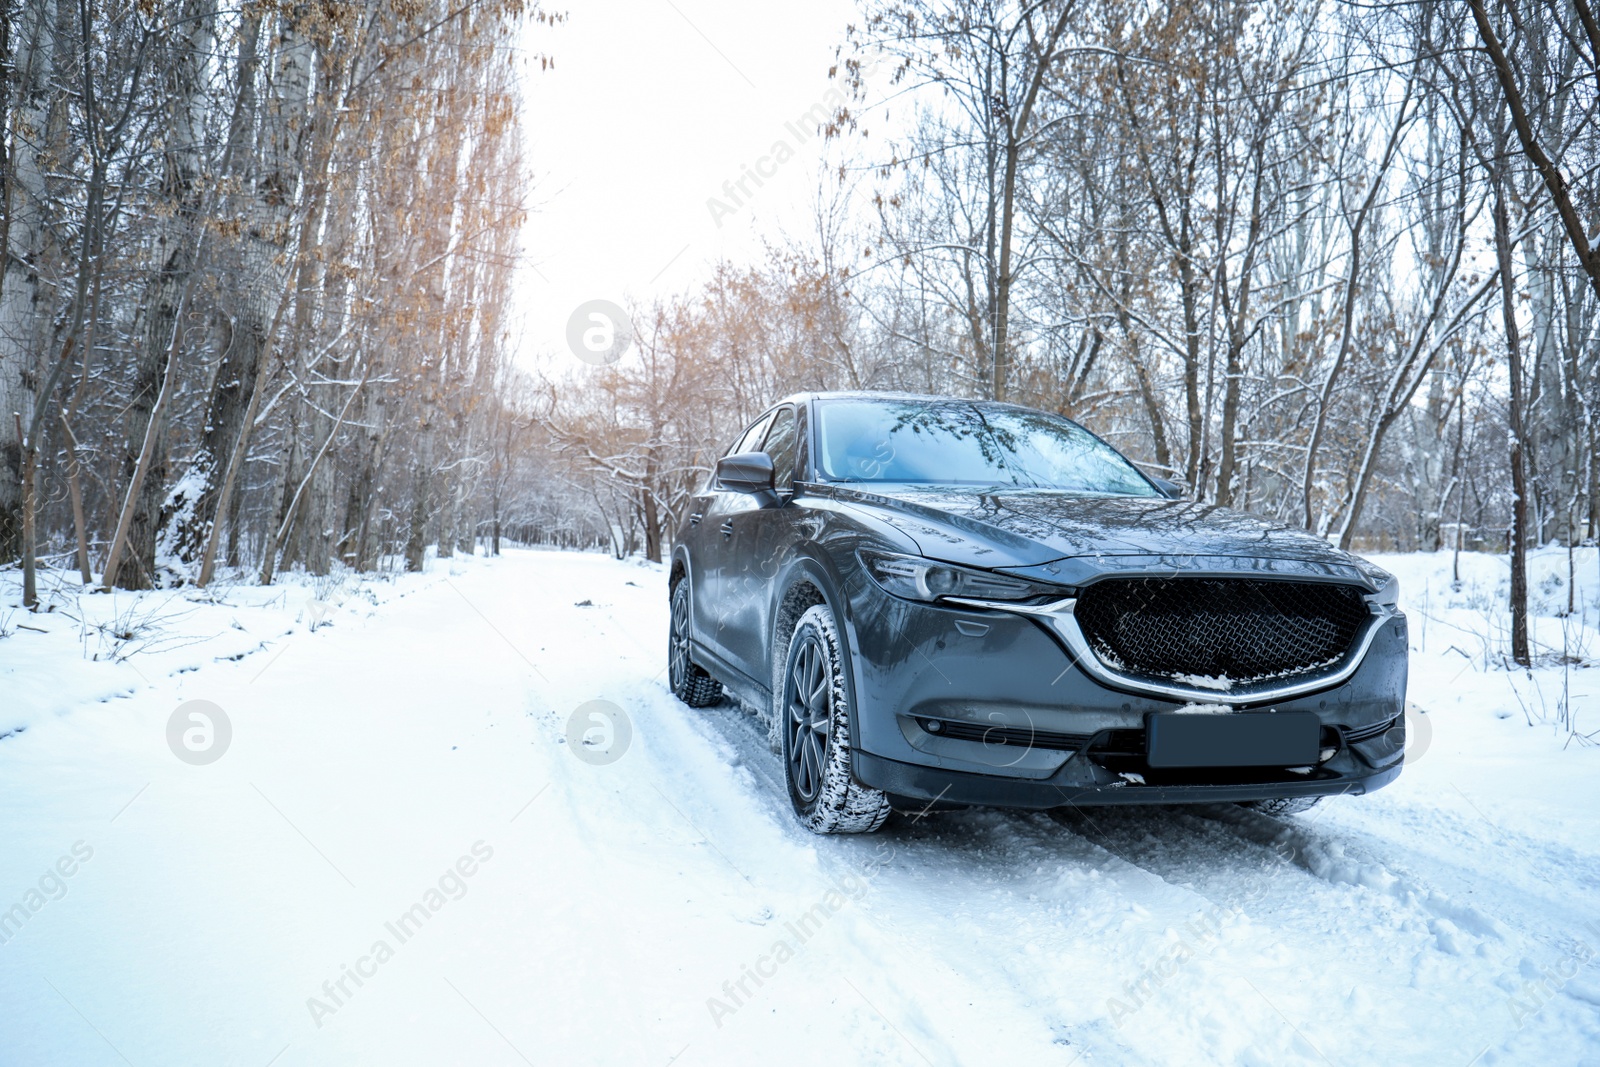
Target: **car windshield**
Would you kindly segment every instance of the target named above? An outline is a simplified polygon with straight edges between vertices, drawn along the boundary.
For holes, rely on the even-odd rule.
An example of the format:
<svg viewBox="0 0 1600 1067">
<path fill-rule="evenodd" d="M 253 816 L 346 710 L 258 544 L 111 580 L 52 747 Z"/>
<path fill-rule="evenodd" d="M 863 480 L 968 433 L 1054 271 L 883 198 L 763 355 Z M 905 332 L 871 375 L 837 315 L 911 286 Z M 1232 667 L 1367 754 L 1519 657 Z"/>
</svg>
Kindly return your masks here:
<svg viewBox="0 0 1600 1067">
<path fill-rule="evenodd" d="M 1043 488 L 1091 493 L 1156 496 L 1160 494 L 1126 459 L 1080 426 L 1060 416 L 1008 406 L 951 401 L 840 399 L 822 401 L 817 405 L 820 471 L 828 481 L 879 482 Z"/>
</svg>

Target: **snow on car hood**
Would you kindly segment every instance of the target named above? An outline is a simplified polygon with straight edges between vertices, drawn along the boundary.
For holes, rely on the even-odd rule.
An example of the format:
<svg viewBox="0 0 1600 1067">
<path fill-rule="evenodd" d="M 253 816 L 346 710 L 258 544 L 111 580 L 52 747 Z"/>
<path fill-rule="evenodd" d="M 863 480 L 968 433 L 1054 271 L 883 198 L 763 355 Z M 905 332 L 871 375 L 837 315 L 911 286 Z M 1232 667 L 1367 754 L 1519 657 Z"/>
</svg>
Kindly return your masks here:
<svg viewBox="0 0 1600 1067">
<path fill-rule="evenodd" d="M 1330 568 L 1343 572 L 1354 559 L 1317 537 L 1284 524 L 1212 504 L 1152 497 L 1096 496 L 1046 490 L 1004 490 L 877 483 L 869 490 L 857 485 L 833 487 L 836 499 L 865 509 L 914 540 L 924 555 L 945 561 L 994 568 L 1027 568 L 1067 559 L 1123 557 L 1205 557 L 1309 565 L 1269 569 L 1329 574 Z"/>
</svg>

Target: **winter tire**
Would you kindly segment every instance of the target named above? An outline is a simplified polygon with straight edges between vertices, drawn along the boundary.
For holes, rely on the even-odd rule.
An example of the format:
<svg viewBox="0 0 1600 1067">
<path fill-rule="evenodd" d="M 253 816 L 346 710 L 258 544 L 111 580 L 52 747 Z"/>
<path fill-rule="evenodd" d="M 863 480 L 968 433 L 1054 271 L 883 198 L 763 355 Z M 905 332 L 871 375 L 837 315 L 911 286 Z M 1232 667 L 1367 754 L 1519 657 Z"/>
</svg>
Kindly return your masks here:
<svg viewBox="0 0 1600 1067">
<path fill-rule="evenodd" d="M 1310 810 L 1320 802 L 1321 797 L 1291 797 L 1287 798 L 1276 798 L 1244 802 L 1242 806 L 1270 815 L 1276 816 L 1297 814 Z"/>
<path fill-rule="evenodd" d="M 674 695 L 691 707 L 705 707 L 718 703 L 722 696 L 722 685 L 690 660 L 690 637 L 689 592 L 687 580 L 680 580 L 672 592 L 671 602 L 669 640 L 669 684 Z"/>
<path fill-rule="evenodd" d="M 780 724 L 786 779 L 792 804 L 801 822 L 814 833 L 868 833 L 880 828 L 892 809 L 886 794 L 854 781 L 851 774 L 851 742 L 843 641 L 828 606 L 819 604 L 809 608 L 799 619 L 789 643 L 777 716 Z"/>
</svg>

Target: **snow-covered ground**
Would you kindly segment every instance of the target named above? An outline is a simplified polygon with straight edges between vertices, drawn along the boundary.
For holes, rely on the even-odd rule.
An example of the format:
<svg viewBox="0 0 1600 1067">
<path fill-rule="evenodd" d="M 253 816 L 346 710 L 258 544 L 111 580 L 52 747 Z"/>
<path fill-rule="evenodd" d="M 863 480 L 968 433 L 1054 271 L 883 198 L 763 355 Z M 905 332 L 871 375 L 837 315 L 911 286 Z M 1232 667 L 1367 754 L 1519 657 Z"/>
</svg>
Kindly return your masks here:
<svg viewBox="0 0 1600 1067">
<path fill-rule="evenodd" d="M 664 689 L 665 586 L 660 567 L 587 555 L 517 550 L 500 559 L 435 560 L 428 573 L 379 582 L 327 581 L 126 596 L 78 596 L 53 579 L 55 612 L 20 612 L 14 572 L 0 581 L 0 1064 L 815 1064 L 1573 1064 L 1600 1061 L 1600 750 L 1573 734 L 1600 731 L 1600 669 L 1557 658 L 1600 658 L 1600 578 L 1592 549 L 1578 556 L 1580 615 L 1564 621 L 1566 555 L 1541 552 L 1533 565 L 1542 666 L 1530 673 L 1501 667 L 1504 561 L 1467 555 L 1460 590 L 1451 587 L 1449 555 L 1376 558 L 1401 574 L 1412 625 L 1416 748 L 1397 784 L 1368 798 L 1338 798 L 1303 816 L 1276 820 L 1235 808 L 1092 810 L 1065 818 L 980 810 L 896 821 L 876 837 L 814 838 L 794 822 L 762 729 L 733 705 L 693 711 Z"/>
</svg>

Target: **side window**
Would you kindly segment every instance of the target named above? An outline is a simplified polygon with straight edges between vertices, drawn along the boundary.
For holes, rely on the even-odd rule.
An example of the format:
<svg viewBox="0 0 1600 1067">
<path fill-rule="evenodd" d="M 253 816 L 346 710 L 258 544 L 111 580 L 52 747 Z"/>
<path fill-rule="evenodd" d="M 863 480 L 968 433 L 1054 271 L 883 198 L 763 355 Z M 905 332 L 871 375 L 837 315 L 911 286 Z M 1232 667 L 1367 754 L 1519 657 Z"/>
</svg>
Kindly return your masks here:
<svg viewBox="0 0 1600 1067">
<path fill-rule="evenodd" d="M 762 415 L 740 435 L 720 458 L 736 454 L 759 450 L 760 444 L 772 420 L 773 413 L 769 412 Z M 718 491 L 718 486 L 714 473 L 707 475 L 704 490 Z"/>
<path fill-rule="evenodd" d="M 787 490 L 791 488 L 796 463 L 796 422 L 793 408 L 784 407 L 777 412 L 762 449 L 772 458 L 774 470 L 774 485 L 776 489 Z"/>
<path fill-rule="evenodd" d="M 756 420 L 733 444 L 725 455 L 739 454 L 759 450 L 761 442 L 772 419 L 772 413 L 769 412 Z"/>
</svg>

